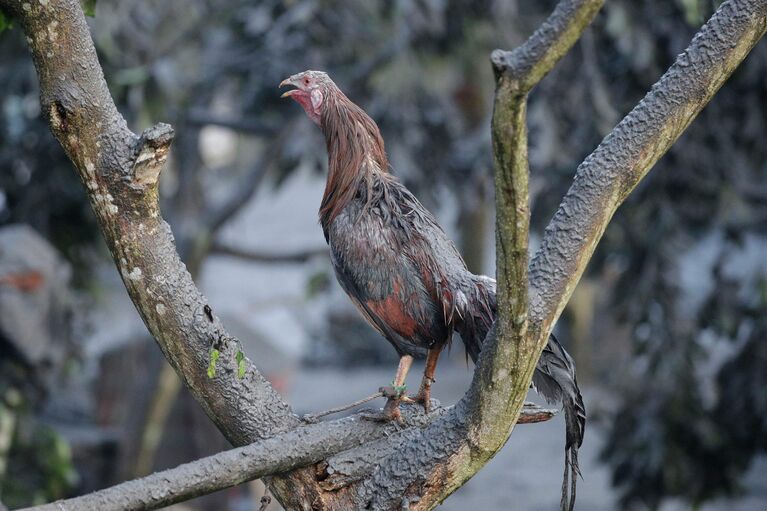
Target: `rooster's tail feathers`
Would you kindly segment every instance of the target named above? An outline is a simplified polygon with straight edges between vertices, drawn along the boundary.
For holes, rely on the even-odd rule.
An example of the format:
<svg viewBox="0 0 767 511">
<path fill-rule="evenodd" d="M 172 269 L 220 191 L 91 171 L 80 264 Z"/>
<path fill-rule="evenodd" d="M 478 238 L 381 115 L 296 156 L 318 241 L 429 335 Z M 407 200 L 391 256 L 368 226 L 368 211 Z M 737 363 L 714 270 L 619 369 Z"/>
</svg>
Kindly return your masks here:
<svg viewBox="0 0 767 511">
<path fill-rule="evenodd" d="M 496 312 L 496 281 L 489 277 L 472 275 L 472 279 L 465 283 L 455 295 L 468 298 L 463 300 L 453 300 L 453 305 L 456 309 L 454 328 L 460 335 L 465 347 L 467 355 L 476 363 L 482 344 L 494 321 Z"/>
<path fill-rule="evenodd" d="M 533 385 L 536 390 L 549 404 L 562 403 L 564 409 L 566 426 L 565 465 L 565 471 L 562 490 L 562 511 L 573 510 L 575 499 L 577 478 L 580 474 L 578 463 L 578 449 L 581 445 L 584 437 L 586 417 L 585 406 L 577 382 L 574 362 L 555 337 L 551 335 L 541 355 L 533 377 Z"/>
<path fill-rule="evenodd" d="M 540 357 L 533 376 L 533 387 L 550 404 L 563 404 L 566 426 L 565 469 L 562 492 L 562 511 L 572 511 L 575 500 L 577 478 L 580 474 L 578 462 L 578 448 L 582 445 L 585 429 L 586 415 L 584 402 L 577 383 L 575 365 L 571 357 L 552 334 Z M 453 307 L 459 307 L 458 314 L 451 314 L 456 319 L 454 326 L 461 336 L 468 354 L 475 363 L 483 342 L 493 323 L 497 309 L 496 294 L 496 280 L 485 276 L 473 276 L 473 279 L 465 283 L 456 294 L 462 296 L 463 300 L 452 300 Z"/>
</svg>

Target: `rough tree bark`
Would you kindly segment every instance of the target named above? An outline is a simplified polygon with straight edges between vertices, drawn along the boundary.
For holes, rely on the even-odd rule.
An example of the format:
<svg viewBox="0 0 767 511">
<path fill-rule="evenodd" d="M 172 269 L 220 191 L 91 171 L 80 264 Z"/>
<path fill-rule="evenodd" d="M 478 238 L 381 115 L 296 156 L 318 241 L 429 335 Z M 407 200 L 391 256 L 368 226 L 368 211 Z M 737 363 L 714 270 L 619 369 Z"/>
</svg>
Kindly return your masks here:
<svg viewBox="0 0 767 511">
<path fill-rule="evenodd" d="M 319 462 L 330 456 L 364 443 L 371 442 L 394 433 L 401 425 L 390 424 L 380 427 L 373 422 L 355 416 L 327 423 L 307 425 L 246 446 L 233 449 L 82 496 L 24 509 L 18 511 L 113 511 L 157 509 L 204 495 L 262 477 L 291 470 Z M 557 412 L 527 403 L 517 423 L 534 423 L 547 421 Z M 433 418 L 418 413 L 411 407 L 403 410 L 404 426 L 409 427 L 421 426 Z M 339 487 L 339 483 L 346 483 L 347 479 L 323 480 L 323 488 Z M 434 414 L 445 413 L 437 409 Z M 323 438 L 318 445 L 317 437 Z"/>
<path fill-rule="evenodd" d="M 303 423 L 272 389 L 248 359 L 241 378 L 238 363 L 239 344 L 225 330 L 177 257 L 171 232 L 159 213 L 157 182 L 174 134 L 170 126 L 159 124 L 138 137 L 129 130 L 110 98 L 78 0 L 0 0 L 0 7 L 13 14 L 27 35 L 41 84 L 41 103 L 54 133 L 77 168 L 125 286 L 146 325 L 167 358 L 217 426 L 235 446 L 259 442 L 250 448 L 264 466 L 252 468 L 259 476 L 322 460 L 320 464 L 272 477 L 269 483 L 276 497 L 289 509 L 432 509 L 478 471 L 505 444 L 520 413 L 534 367 L 552 327 L 564 307 L 615 210 L 700 111 L 767 30 L 767 0 L 727 0 L 647 96 L 579 167 L 573 184 L 547 229 L 540 249 L 528 267 L 528 209 L 525 110 L 527 94 L 575 42 L 602 4 L 602 0 L 562 0 L 550 17 L 521 48 L 511 52 L 495 51 L 492 57 L 497 82 L 492 134 L 496 173 L 499 309 L 498 324 L 486 341 L 469 392 L 456 406 L 427 418 L 417 415 L 407 427 L 392 433 L 387 425 L 365 424 L 352 419 L 298 429 Z M 280 460 L 281 435 L 298 435 L 307 451 L 294 452 Z M 215 360 L 215 377 L 207 377 L 208 364 Z"/>
</svg>

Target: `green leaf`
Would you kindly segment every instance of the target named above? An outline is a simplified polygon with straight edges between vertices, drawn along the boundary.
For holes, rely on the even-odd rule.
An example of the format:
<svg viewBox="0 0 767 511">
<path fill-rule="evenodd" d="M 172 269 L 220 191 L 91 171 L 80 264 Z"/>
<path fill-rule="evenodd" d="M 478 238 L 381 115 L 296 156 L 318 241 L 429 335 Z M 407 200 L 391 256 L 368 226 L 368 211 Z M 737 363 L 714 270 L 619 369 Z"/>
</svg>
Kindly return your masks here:
<svg viewBox="0 0 767 511">
<path fill-rule="evenodd" d="M 216 373 L 216 369 L 215 367 L 218 359 L 220 355 L 220 353 L 217 349 L 213 349 L 210 353 L 210 360 L 209 365 L 207 369 L 207 374 L 210 379 L 214 378 Z"/>
<path fill-rule="evenodd" d="M 0 11 L 0 33 L 1 33 L 7 29 L 9 29 L 13 27 L 13 23 L 11 18 L 1 10 Z"/>
<path fill-rule="evenodd" d="M 243 352 L 238 350 L 236 355 L 237 369 L 237 375 L 240 380 L 244 377 L 246 369 L 246 361 L 245 356 Z"/>
<path fill-rule="evenodd" d="M 96 5 L 97 0 L 81 0 L 81 5 L 83 9 L 85 15 L 91 17 L 95 17 L 95 13 Z"/>
<path fill-rule="evenodd" d="M 693 26 L 697 26 L 703 23 L 705 19 L 703 8 L 699 0 L 680 0 L 681 6 L 684 11 L 687 23 Z"/>
</svg>

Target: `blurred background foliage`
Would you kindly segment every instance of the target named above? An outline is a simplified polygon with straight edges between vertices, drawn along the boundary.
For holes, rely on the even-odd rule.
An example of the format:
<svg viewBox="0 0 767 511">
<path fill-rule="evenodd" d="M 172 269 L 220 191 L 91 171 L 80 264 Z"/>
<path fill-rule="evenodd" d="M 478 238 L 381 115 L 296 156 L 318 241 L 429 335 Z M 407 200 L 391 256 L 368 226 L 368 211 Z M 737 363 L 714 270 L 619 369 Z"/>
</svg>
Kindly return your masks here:
<svg viewBox="0 0 767 511">
<path fill-rule="evenodd" d="M 324 173 L 325 153 L 321 137 L 293 105 L 280 101 L 276 86 L 284 77 L 307 68 L 327 70 L 346 93 L 368 111 L 382 129 L 393 169 L 429 208 L 441 213 L 472 269 L 492 273 L 492 178 L 489 129 L 494 84 L 488 58 L 491 49 L 516 47 L 548 14 L 556 2 L 525 0 L 414 0 L 350 2 L 323 0 L 243 1 L 99 0 L 91 27 L 106 78 L 117 105 L 135 132 L 160 121 L 172 123 L 177 135 L 161 187 L 164 214 L 172 225 L 182 257 L 196 276 L 209 254 L 237 252 L 217 235 L 264 187 L 277 190 L 298 167 Z M 767 48 L 762 42 L 615 216 L 561 323 L 584 381 L 606 398 L 590 407 L 606 437 L 601 459 L 609 465 L 622 508 L 654 509 L 671 496 L 697 506 L 718 496 L 739 494 L 742 475 L 767 446 L 767 235 Z M 532 94 L 529 109 L 531 188 L 534 233 L 541 233 L 568 187 L 577 165 L 642 97 L 681 51 L 720 2 L 705 0 L 610 0 L 573 51 Z M 92 270 L 108 258 L 82 189 L 40 114 L 36 76 L 20 30 L 11 29 L 0 35 L 0 225 L 25 223 L 49 240 L 73 269 L 73 288 L 84 303 L 99 302 L 101 274 Z M 42 434 L 31 444 L 25 428 L 17 428 L 8 463 L 22 456 L 48 468 L 35 472 L 47 482 L 36 485 L 48 500 L 64 495 L 75 481 L 57 436 Z M 44 418 L 50 392 L 24 393 L 25 406 L 13 408 L 21 421 Z M 1 496 L 11 505 L 32 503 L 39 493 L 14 498 L 14 487 L 28 483 L 28 476 L 17 471 L 3 483 Z M 315 296 L 328 287 L 327 266 L 308 280 L 307 293 Z M 3 373 L 0 390 L 20 387 Z M 0 334 L 4 358 L 14 341 Z M 312 254 L 289 254 L 303 261 Z M 378 354 L 361 351 L 370 361 Z"/>
</svg>

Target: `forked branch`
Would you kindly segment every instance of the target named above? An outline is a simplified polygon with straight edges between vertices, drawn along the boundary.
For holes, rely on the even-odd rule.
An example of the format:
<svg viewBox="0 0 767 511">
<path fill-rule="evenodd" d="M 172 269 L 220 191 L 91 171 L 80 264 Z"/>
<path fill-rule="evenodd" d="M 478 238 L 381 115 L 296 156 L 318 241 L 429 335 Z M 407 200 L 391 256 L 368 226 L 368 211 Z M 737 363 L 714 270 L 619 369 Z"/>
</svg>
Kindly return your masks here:
<svg viewBox="0 0 767 511">
<path fill-rule="evenodd" d="M 475 441 L 485 450 L 493 453 L 503 445 L 510 434 L 532 378 L 533 371 L 548 335 L 528 335 L 528 245 L 530 218 L 528 182 L 529 171 L 526 114 L 528 93 L 570 49 L 597 13 L 604 0 L 562 0 L 545 23 L 520 47 L 510 52 L 499 50 L 494 51 L 491 58 L 496 78 L 496 88 L 492 124 L 492 135 L 495 173 L 496 221 L 496 253 L 498 314 L 496 318 L 497 342 L 487 342 L 478 372 L 484 376 L 477 384 L 471 423 L 481 427 Z"/>
</svg>

